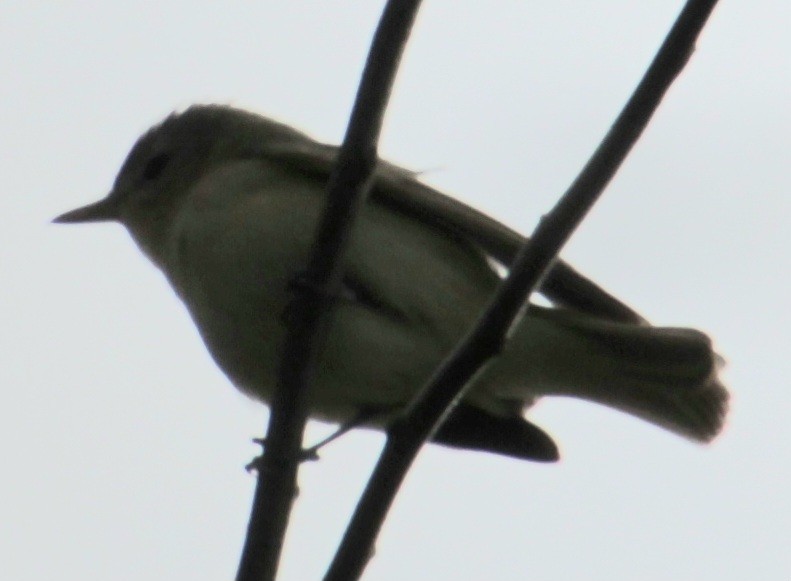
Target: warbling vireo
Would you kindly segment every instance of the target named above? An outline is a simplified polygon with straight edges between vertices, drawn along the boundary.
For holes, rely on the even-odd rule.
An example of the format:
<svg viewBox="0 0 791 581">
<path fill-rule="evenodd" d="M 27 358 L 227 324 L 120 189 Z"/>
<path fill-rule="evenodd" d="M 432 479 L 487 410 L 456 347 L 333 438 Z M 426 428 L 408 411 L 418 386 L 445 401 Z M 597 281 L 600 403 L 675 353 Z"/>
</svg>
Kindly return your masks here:
<svg viewBox="0 0 791 581">
<path fill-rule="evenodd" d="M 166 119 L 139 138 L 125 161 L 109 195 L 101 201 L 61 215 L 55 222 L 117 221 L 124 225 L 140 248 L 163 273 L 187 307 L 216 363 L 240 390 L 267 403 L 271 395 L 285 330 L 282 316 L 291 296 L 290 284 L 302 270 L 324 202 L 325 185 L 337 151 L 279 123 L 245 111 L 212 105 L 194 107 Z M 474 322 L 500 281 L 492 260 L 507 263 L 523 239 L 508 228 L 419 182 L 414 174 L 384 162 L 378 167 L 372 194 L 354 230 L 347 259 L 344 286 L 310 395 L 312 417 L 343 424 L 366 410 L 372 427 L 385 426 L 389 414 L 405 405 Z M 707 336 L 693 329 L 653 327 L 560 262 L 542 289 L 557 308 L 531 307 L 513 330 L 503 353 L 474 379 L 474 385 L 435 436 L 437 443 L 542 461 L 556 460 L 558 453 L 552 438 L 523 418 L 524 411 L 542 395 L 574 396 L 622 410 L 695 440 L 708 441 L 721 430 L 728 395 L 717 377 L 718 359 Z"/>
</svg>

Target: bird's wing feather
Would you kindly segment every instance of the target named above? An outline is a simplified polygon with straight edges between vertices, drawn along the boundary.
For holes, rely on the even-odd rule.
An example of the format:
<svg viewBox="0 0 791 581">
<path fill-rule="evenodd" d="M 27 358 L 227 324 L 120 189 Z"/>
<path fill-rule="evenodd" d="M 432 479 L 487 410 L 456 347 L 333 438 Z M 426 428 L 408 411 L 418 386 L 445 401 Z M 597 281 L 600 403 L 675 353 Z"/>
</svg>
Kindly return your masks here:
<svg viewBox="0 0 791 581">
<path fill-rule="evenodd" d="M 379 162 L 371 198 L 382 204 L 472 242 L 481 247 L 484 252 L 503 264 L 510 264 L 526 238 L 490 217 L 420 182 L 416 174 L 386 162 Z M 618 299 L 578 272 L 559 258 L 541 284 L 540 292 L 556 304 L 592 315 L 623 322 L 644 323 L 644 318 Z M 338 151 L 337 147 L 318 143 L 298 134 L 287 141 L 274 142 L 266 145 L 263 152 L 267 157 L 294 165 L 304 171 L 310 171 L 326 179 L 332 170 Z"/>
</svg>

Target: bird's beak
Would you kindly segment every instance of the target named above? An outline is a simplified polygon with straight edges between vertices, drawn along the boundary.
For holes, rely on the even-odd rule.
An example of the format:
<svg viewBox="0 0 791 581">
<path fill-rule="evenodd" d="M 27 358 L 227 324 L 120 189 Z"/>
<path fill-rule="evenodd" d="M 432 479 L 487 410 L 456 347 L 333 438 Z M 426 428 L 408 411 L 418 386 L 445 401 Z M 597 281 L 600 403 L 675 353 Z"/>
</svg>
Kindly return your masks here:
<svg viewBox="0 0 791 581">
<path fill-rule="evenodd" d="M 78 223 L 108 221 L 117 221 L 120 217 L 120 206 L 118 197 L 111 194 L 99 201 L 67 212 L 53 219 L 53 223 Z"/>
</svg>

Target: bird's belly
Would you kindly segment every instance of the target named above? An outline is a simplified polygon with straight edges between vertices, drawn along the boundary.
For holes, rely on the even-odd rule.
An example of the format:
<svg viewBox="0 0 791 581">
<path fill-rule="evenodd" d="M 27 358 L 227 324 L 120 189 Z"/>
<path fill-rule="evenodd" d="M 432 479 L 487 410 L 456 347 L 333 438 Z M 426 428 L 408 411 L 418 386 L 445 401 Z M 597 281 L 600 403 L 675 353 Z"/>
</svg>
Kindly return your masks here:
<svg viewBox="0 0 791 581">
<path fill-rule="evenodd" d="M 405 405 L 426 380 L 448 350 L 436 344 L 418 328 L 404 322 L 391 320 L 354 305 L 341 304 L 336 308 L 326 342 L 320 354 L 309 392 L 310 414 L 316 418 L 340 423 L 353 417 L 362 410 L 394 409 Z M 265 403 L 270 402 L 277 383 L 277 374 L 286 330 L 281 318 L 282 304 L 269 306 L 258 313 L 212 312 L 210 316 L 200 317 L 195 315 L 208 309 L 190 309 L 206 345 L 216 363 L 242 392 Z"/>
</svg>

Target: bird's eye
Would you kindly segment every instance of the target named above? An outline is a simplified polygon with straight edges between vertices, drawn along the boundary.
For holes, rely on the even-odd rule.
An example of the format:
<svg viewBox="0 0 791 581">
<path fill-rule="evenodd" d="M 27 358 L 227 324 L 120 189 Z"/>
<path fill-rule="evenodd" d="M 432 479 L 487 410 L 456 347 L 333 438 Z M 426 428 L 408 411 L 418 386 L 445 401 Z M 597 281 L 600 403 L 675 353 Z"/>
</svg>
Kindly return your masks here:
<svg viewBox="0 0 791 581">
<path fill-rule="evenodd" d="M 147 181 L 154 180 L 158 178 L 170 160 L 170 156 L 165 153 L 160 153 L 151 158 L 146 164 L 143 170 L 142 175 L 143 179 Z"/>
</svg>

